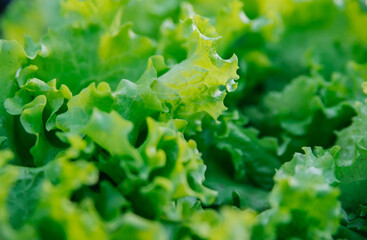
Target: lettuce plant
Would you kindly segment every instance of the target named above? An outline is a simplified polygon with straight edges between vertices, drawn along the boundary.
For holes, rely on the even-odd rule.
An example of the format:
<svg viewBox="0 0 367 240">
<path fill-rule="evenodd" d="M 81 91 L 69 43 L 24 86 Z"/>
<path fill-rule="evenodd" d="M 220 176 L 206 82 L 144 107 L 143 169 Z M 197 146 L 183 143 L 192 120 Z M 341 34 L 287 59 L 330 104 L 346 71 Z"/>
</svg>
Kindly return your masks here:
<svg viewBox="0 0 367 240">
<path fill-rule="evenodd" d="M 367 46 L 367 7 L 363 1 L 351 0 L 254 0 L 51 0 L 14 0 L 0 18 L 0 127 L 0 239 L 117 239 L 197 240 L 244 239 L 255 240 L 278 239 L 367 239 L 366 143 L 367 129 L 366 82 Z"/>
</svg>

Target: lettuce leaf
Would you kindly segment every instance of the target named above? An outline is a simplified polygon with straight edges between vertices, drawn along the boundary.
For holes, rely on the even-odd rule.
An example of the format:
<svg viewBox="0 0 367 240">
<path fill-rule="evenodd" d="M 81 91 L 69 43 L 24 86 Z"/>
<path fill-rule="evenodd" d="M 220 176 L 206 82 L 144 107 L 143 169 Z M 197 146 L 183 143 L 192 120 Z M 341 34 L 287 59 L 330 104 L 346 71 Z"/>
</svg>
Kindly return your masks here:
<svg viewBox="0 0 367 240">
<path fill-rule="evenodd" d="M 168 239 L 172 240 L 195 239 L 365 239 L 367 235 L 365 159 L 366 85 L 366 10 L 363 1 L 311 0 L 307 1 L 285 0 L 212 0 L 53 0 L 14 0 L 0 20 L 1 38 L 16 40 L 0 40 L 0 191 L 0 239 Z"/>
</svg>

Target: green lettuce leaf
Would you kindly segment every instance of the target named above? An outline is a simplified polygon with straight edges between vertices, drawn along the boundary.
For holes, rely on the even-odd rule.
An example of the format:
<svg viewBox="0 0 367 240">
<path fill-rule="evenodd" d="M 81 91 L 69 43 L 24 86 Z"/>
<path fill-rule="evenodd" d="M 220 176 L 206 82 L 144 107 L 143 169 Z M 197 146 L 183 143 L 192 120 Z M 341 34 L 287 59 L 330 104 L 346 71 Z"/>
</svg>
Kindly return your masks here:
<svg viewBox="0 0 367 240">
<path fill-rule="evenodd" d="M 347 125 L 356 113 L 354 102 L 362 100 L 364 98 L 362 89 L 363 77 L 358 71 L 354 64 L 350 64 L 349 75 L 334 74 L 330 81 L 325 80 L 324 78 L 317 74 L 310 77 L 306 76 L 301 76 L 295 79 L 280 92 L 270 92 L 265 95 L 263 102 L 263 106 L 258 108 L 247 108 L 246 112 L 255 126 L 263 131 L 263 134 L 273 135 L 285 142 L 289 141 L 284 157 L 285 159 L 289 158 L 294 151 L 298 151 L 303 146 L 322 146 L 327 147 L 331 146 L 335 140 L 336 136 L 334 132 L 341 129 Z"/>
<path fill-rule="evenodd" d="M 29 134 L 35 135 L 36 139 L 35 143 L 29 143 L 34 144 L 30 150 L 33 157 L 34 164 L 37 166 L 41 166 L 54 159 L 58 152 L 62 150 L 58 140 L 51 131 L 56 128 L 56 113 L 62 109 L 64 102 L 71 98 L 71 94 L 68 88 L 63 84 L 58 91 L 56 88 L 56 80 L 53 80 L 46 84 L 46 83 L 38 79 L 32 78 L 23 85 L 13 98 L 8 98 L 5 102 L 5 107 L 8 113 L 12 115 L 20 115 L 20 121 L 25 131 Z M 46 118 L 46 123 L 42 122 L 44 118 Z"/>
<path fill-rule="evenodd" d="M 254 231 L 255 239 L 333 239 L 332 235 L 337 231 L 341 216 L 341 208 L 339 200 L 339 189 L 330 185 L 337 182 L 333 171 L 335 167 L 334 155 L 339 151 L 337 147 L 328 152 L 319 151 L 315 156 L 309 148 L 304 148 L 305 155 L 296 154 L 292 160 L 281 167 L 274 177 L 275 181 L 275 185 L 269 197 L 271 208 L 261 213 L 258 218 L 258 225 Z"/>
<path fill-rule="evenodd" d="M 365 162 L 366 156 L 365 157 L 366 142 L 364 132 L 365 121 L 367 114 L 365 104 L 361 104 L 358 109 L 358 115 L 353 119 L 353 123 L 348 127 L 342 130 L 337 133 L 338 137 L 336 144 L 342 147 L 337 162 L 338 166 L 337 171 L 337 175 L 340 180 L 341 200 L 344 208 L 348 211 L 356 213 L 360 205 L 365 205 L 367 200 L 366 196 L 365 187 L 367 183 L 367 179 L 364 173 L 367 166 Z"/>
<path fill-rule="evenodd" d="M 132 128 L 132 124 L 113 111 L 109 114 L 95 109 L 88 124 L 86 125 L 84 133 L 100 146 L 109 152 L 111 156 L 105 156 L 101 155 L 99 158 L 99 166 L 102 171 L 111 176 L 116 183 L 119 184 L 118 188 L 127 198 L 132 200 L 132 207 L 141 214 L 148 217 L 159 217 L 170 204 L 172 200 L 188 196 L 198 198 L 206 204 L 213 202 L 215 196 L 215 192 L 203 186 L 205 167 L 196 148 L 195 142 L 191 141 L 186 141 L 181 133 L 176 130 L 174 122 L 164 123 L 160 123 L 148 118 L 147 123 L 148 131 L 146 139 L 138 149 L 132 147 L 128 139 L 128 135 Z M 116 131 L 113 126 L 119 126 L 120 131 Z M 116 171 L 121 171 L 121 175 L 116 175 Z"/>
<path fill-rule="evenodd" d="M 236 73 L 237 67 L 237 58 L 234 56 L 227 60 L 223 60 L 216 52 L 216 46 L 219 39 L 216 37 L 211 37 L 212 29 L 207 19 L 202 18 L 198 15 L 192 18 L 188 18 L 176 27 L 167 30 L 166 34 L 175 38 L 168 41 L 162 49 L 178 42 L 176 48 L 183 48 L 187 55 L 186 59 L 173 66 L 154 83 L 152 87 L 154 91 L 158 92 L 160 99 L 168 106 L 171 117 L 176 118 L 182 118 L 188 121 L 192 130 L 201 130 L 201 119 L 207 114 L 216 119 L 226 108 L 223 103 L 227 91 L 233 91 L 236 86 L 234 80 L 239 79 Z M 210 35 L 206 36 L 207 32 Z"/>
<path fill-rule="evenodd" d="M 154 43 L 149 39 L 145 37 L 137 35 L 131 32 L 131 24 L 125 24 L 120 26 L 116 32 L 112 33 L 109 32 L 98 25 L 89 25 L 84 28 L 72 26 L 67 26 L 52 30 L 41 40 L 41 44 L 46 48 L 45 54 L 39 55 L 30 63 L 39 67 L 35 75 L 38 79 L 52 79 L 56 77 L 58 85 L 65 84 L 75 94 L 93 82 L 97 82 L 107 81 L 115 88 L 121 79 L 126 78 L 136 81 L 145 68 L 149 57 L 154 54 Z"/>
</svg>

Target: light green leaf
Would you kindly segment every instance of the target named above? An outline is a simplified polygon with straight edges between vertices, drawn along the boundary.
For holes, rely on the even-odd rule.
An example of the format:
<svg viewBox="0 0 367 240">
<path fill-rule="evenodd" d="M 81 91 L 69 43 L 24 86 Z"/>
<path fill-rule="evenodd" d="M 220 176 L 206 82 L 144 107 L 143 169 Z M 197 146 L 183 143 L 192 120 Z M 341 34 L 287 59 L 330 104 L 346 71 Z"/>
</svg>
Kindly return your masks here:
<svg viewBox="0 0 367 240">
<path fill-rule="evenodd" d="M 201 120 L 206 113 L 215 119 L 226 109 L 223 103 L 224 98 L 227 92 L 226 90 L 227 84 L 232 84 L 232 81 L 238 79 L 236 72 L 237 68 L 237 58 L 234 56 L 226 61 L 220 58 L 216 52 L 216 48 L 219 38 L 214 38 L 204 34 L 212 28 L 206 19 L 196 16 L 193 18 L 189 18 L 177 26 L 172 32 L 177 39 L 173 39 L 173 41 L 178 41 L 177 46 L 183 46 L 187 54 L 187 58 L 179 63 L 171 67 L 170 70 L 158 78 L 157 82 L 153 84 L 152 88 L 159 94 L 159 98 L 168 106 L 171 117 L 176 118 L 181 118 L 189 121 L 189 125 L 192 130 L 200 130 Z M 168 42 L 167 45 L 172 44 Z"/>
</svg>

